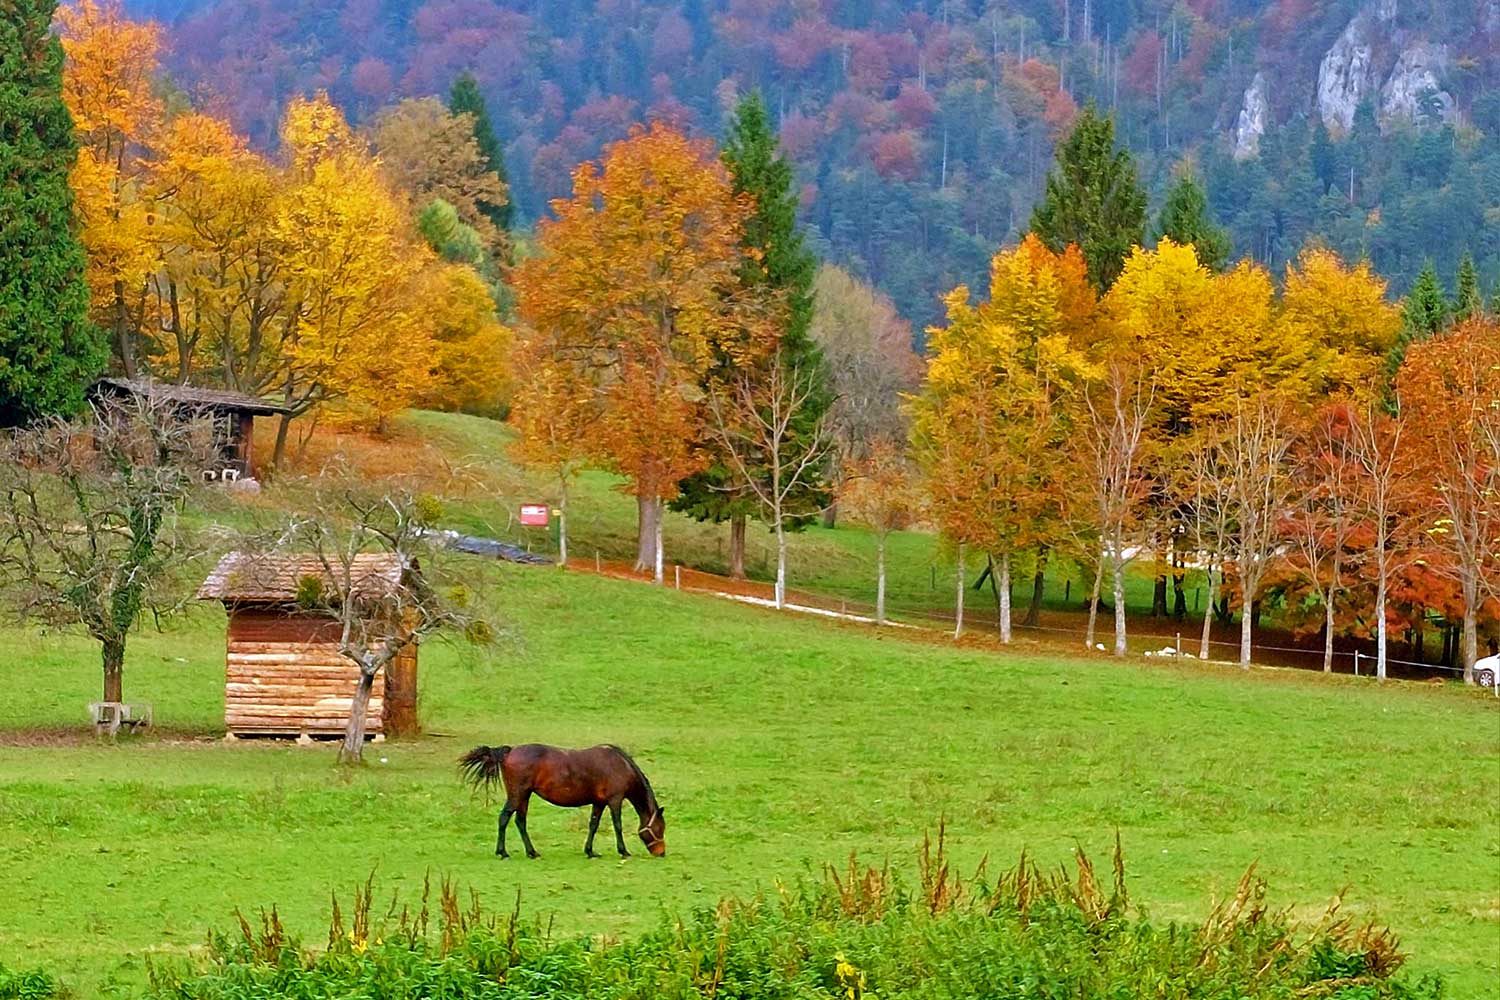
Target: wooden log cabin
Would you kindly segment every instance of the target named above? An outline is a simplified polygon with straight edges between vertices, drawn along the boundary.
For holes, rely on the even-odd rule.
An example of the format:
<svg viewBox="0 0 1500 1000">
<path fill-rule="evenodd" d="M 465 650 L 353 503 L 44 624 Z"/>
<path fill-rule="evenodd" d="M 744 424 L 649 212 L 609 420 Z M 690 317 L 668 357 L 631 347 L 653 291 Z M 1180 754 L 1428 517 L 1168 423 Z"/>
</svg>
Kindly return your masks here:
<svg viewBox="0 0 1500 1000">
<path fill-rule="evenodd" d="M 281 404 L 241 393 L 142 379 L 103 378 L 88 389 L 90 399 L 117 399 L 142 398 L 164 403 L 186 414 L 202 414 L 212 419 L 215 429 L 215 453 L 209 467 L 202 470 L 204 477 L 215 481 L 255 477 L 260 469 L 253 451 L 255 417 L 282 416 L 288 411 Z"/>
<path fill-rule="evenodd" d="M 198 599 L 222 602 L 227 612 L 225 726 L 231 735 L 332 736 L 343 734 L 359 678 L 359 667 L 340 652 L 341 623 L 328 611 L 309 611 L 299 599 L 310 585 L 323 589 L 329 575 L 318 558 L 307 556 L 256 556 L 235 552 L 224 556 L 197 592 Z M 417 644 L 411 641 L 375 679 L 367 715 L 367 734 L 417 735 Z M 356 555 L 350 580 L 372 627 L 380 628 L 391 600 L 416 569 L 393 554 Z"/>
</svg>

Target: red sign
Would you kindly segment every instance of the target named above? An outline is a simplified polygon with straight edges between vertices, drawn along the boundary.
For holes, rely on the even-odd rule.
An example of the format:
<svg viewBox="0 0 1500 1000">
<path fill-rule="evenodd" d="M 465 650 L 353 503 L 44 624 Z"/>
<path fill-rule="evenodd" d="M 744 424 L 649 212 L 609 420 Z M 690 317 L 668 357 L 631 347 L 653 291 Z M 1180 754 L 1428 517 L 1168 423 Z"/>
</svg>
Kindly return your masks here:
<svg viewBox="0 0 1500 1000">
<path fill-rule="evenodd" d="M 545 504 L 523 504 L 520 508 L 520 525 L 525 526 L 535 526 L 546 527 L 549 523 L 549 506 Z"/>
</svg>

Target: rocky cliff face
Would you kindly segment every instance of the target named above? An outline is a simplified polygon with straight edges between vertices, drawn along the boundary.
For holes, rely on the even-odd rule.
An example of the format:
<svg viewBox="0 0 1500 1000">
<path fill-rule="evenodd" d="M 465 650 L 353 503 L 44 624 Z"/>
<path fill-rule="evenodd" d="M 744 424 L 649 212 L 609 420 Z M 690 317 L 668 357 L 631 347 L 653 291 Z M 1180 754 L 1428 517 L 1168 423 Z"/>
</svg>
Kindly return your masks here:
<svg viewBox="0 0 1500 1000">
<path fill-rule="evenodd" d="M 1267 82 L 1264 73 L 1257 72 L 1245 93 L 1235 130 L 1233 156 L 1238 160 L 1250 159 L 1258 154 L 1260 141 L 1264 135 L 1269 121 L 1270 110 L 1267 92 Z"/>
<path fill-rule="evenodd" d="M 1424 123 L 1453 121 L 1456 114 L 1454 98 L 1443 86 L 1450 62 L 1447 46 L 1419 42 L 1402 51 L 1391 74 L 1381 89 L 1380 122 L 1386 128 L 1408 122 Z"/>
<path fill-rule="evenodd" d="M 1357 13 L 1326 54 L 1320 64 L 1316 98 L 1317 111 L 1326 127 L 1334 131 L 1346 131 L 1351 129 L 1358 105 L 1374 90 L 1376 80 L 1373 62 L 1379 29 L 1395 15 L 1394 4 L 1383 0 L 1376 9 L 1366 8 Z"/>
</svg>

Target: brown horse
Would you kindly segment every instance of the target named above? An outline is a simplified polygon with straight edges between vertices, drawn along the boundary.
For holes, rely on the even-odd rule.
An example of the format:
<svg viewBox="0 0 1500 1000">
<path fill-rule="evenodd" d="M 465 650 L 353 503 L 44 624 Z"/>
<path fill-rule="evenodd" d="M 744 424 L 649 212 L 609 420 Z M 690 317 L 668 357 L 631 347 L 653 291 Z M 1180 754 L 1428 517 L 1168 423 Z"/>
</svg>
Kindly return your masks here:
<svg viewBox="0 0 1500 1000">
<path fill-rule="evenodd" d="M 606 744 L 579 751 L 534 744 L 511 747 L 478 746 L 460 758 L 460 769 L 466 781 L 476 787 L 492 788 L 497 781 L 503 781 L 507 800 L 499 815 L 496 854 L 502 858 L 510 857 L 505 847 L 506 828 L 513 815 L 529 858 L 538 858 L 526 828 L 529 797 L 534 793 L 553 804 L 565 807 L 593 807 L 584 854 L 591 858 L 599 857 L 593 849 L 595 835 L 605 806 L 610 809 L 620 857 L 629 857 L 621 829 L 621 804 L 628 799 L 640 817 L 639 836 L 653 857 L 666 854 L 664 810 L 658 803 L 650 783 L 631 757 L 618 747 Z"/>
</svg>

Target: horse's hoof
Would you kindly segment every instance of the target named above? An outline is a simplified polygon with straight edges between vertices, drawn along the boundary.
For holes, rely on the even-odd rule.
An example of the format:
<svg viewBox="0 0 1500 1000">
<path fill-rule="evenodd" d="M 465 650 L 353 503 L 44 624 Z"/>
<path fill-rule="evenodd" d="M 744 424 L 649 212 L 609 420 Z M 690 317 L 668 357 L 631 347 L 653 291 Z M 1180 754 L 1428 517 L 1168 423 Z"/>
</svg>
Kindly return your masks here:
<svg viewBox="0 0 1500 1000">
<path fill-rule="evenodd" d="M 619 856 L 623 859 L 632 857 L 629 851 L 620 851 Z"/>
<path fill-rule="evenodd" d="M 506 852 L 500 852 L 496 851 L 496 857 L 503 860 L 510 858 L 510 854 Z"/>
<path fill-rule="evenodd" d="M 539 853 L 535 852 L 528 852 L 528 858 L 534 860 L 540 857 Z"/>
<path fill-rule="evenodd" d="M 598 859 L 602 856 L 596 852 L 590 851 L 584 852 L 587 859 Z"/>
</svg>

